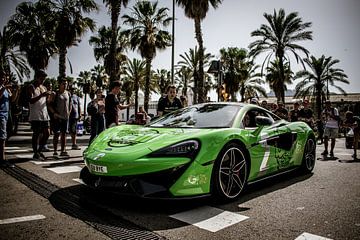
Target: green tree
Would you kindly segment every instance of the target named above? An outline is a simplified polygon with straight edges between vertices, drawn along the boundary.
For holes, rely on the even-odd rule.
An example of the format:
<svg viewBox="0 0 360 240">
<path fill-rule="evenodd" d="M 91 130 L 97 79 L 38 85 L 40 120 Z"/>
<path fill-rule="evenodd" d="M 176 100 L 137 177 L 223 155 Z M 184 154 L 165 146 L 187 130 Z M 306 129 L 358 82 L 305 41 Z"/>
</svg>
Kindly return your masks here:
<svg viewBox="0 0 360 240">
<path fill-rule="evenodd" d="M 0 73 L 5 72 L 6 76 L 11 76 L 14 71 L 17 75 L 19 80 L 21 83 L 23 78 L 24 77 L 30 78 L 30 70 L 27 64 L 26 60 L 21 52 L 17 49 L 15 47 L 12 37 L 7 30 L 6 25 L 0 33 Z"/>
<path fill-rule="evenodd" d="M 221 60 L 224 71 L 224 77 L 225 89 L 227 93 L 231 95 L 231 101 L 237 102 L 236 94 L 240 88 L 240 84 L 242 77 L 241 71 L 246 63 L 247 55 L 247 50 L 242 48 L 232 47 L 224 48 L 220 49 Z"/>
<path fill-rule="evenodd" d="M 171 44 L 171 35 L 163 29 L 171 23 L 172 18 L 168 16 L 168 8 L 158 8 L 158 2 L 151 3 L 148 1 L 138 1 L 131 10 L 131 15 L 123 15 L 124 23 L 129 25 L 131 28 L 127 32 L 130 36 L 130 41 L 132 49 L 137 49 L 146 62 L 145 92 L 144 101 L 144 107 L 145 111 L 148 111 L 149 100 L 150 96 L 151 64 L 156 55 L 157 50 L 163 50 Z"/>
<path fill-rule="evenodd" d="M 200 62 L 200 55 L 196 45 L 194 49 L 189 48 L 189 52 L 185 52 L 184 54 L 180 54 L 180 56 L 181 60 L 176 64 L 180 67 L 185 67 L 189 69 L 191 74 L 194 85 L 192 89 L 193 93 L 194 93 L 193 97 L 193 101 L 194 103 L 198 103 L 198 94 L 200 78 L 199 76 Z M 204 65 L 208 65 L 210 61 L 212 57 L 214 56 L 209 53 L 204 53 L 203 54 L 203 67 Z M 204 80 L 203 82 L 203 89 L 204 87 Z M 205 49 L 204 48 L 204 52 L 207 50 Z"/>
<path fill-rule="evenodd" d="M 163 69 L 158 69 L 152 74 L 155 82 L 155 87 L 156 93 L 160 94 L 161 95 L 166 94 L 166 90 L 169 85 L 171 85 L 171 73 L 169 70 Z"/>
<path fill-rule="evenodd" d="M 184 9 L 185 15 L 189 18 L 194 20 L 195 28 L 195 33 L 199 48 L 199 68 L 196 74 L 198 78 L 198 84 L 195 79 L 194 83 L 199 85 L 198 86 L 198 101 L 201 103 L 206 101 L 206 97 L 204 87 L 204 54 L 205 50 L 203 44 L 202 32 L 201 27 L 201 21 L 205 18 L 210 6 L 211 5 L 215 10 L 222 1 L 223 0 L 200 0 L 196 1 L 192 0 L 176 0 L 177 4 Z"/>
<path fill-rule="evenodd" d="M 24 52 L 28 63 L 33 70 L 45 69 L 48 65 L 49 59 L 56 51 L 56 48 L 54 38 L 54 26 L 50 23 L 49 19 L 52 19 L 52 8 L 48 1 L 40 0 L 34 3 L 28 2 L 20 3 L 16 8 L 15 14 L 11 16 L 11 18 L 8 23 L 9 31 L 12 36 L 13 43 L 19 47 L 20 51 Z"/>
<path fill-rule="evenodd" d="M 134 58 L 132 61 L 128 61 L 127 63 L 126 74 L 128 81 L 132 82 L 133 89 L 132 89 L 135 93 L 135 113 L 137 113 L 139 104 L 138 101 L 138 94 L 140 87 L 140 83 L 144 81 L 145 77 L 146 69 L 145 65 L 146 65 L 145 61 L 142 61 Z"/>
<path fill-rule="evenodd" d="M 342 69 L 335 67 L 340 61 L 331 57 L 325 57 L 323 54 L 319 59 L 313 56 L 303 60 L 311 70 L 303 70 L 296 73 L 296 79 L 303 79 L 296 85 L 295 90 L 296 90 L 295 97 L 315 96 L 316 102 L 317 116 L 320 120 L 322 108 L 322 97 L 328 93 L 328 84 L 334 87 L 344 94 L 347 94 L 342 88 L 336 85 L 337 82 L 349 84 L 349 81 L 347 80 L 347 76 Z"/>
<path fill-rule="evenodd" d="M 90 70 L 91 72 L 91 79 L 94 84 L 95 82 L 95 87 L 98 88 L 106 88 L 108 85 L 108 75 L 106 74 L 105 67 L 99 64 L 95 66 Z"/>
<path fill-rule="evenodd" d="M 252 61 L 248 61 L 250 62 L 247 62 L 246 67 L 243 68 L 241 72 L 240 91 L 241 102 L 244 102 L 253 97 L 259 98 L 260 96 L 267 97 L 266 91 L 264 87 L 261 86 L 265 83 L 265 81 L 261 79 L 261 74 L 257 72 L 257 70 L 260 66 L 259 65 L 255 65 Z"/>
<path fill-rule="evenodd" d="M 87 14 L 95 10 L 98 10 L 98 7 L 94 0 L 51 0 L 52 5 L 53 15 L 52 20 L 55 27 L 55 42 L 59 52 L 59 78 L 62 78 L 66 76 L 66 57 L 68 48 L 77 44 L 81 39 L 84 34 L 88 30 L 94 31 L 95 27 L 95 23 L 94 20 L 88 17 L 84 17 L 84 14 Z"/>
<path fill-rule="evenodd" d="M 112 68 L 114 65 L 110 57 L 110 53 L 112 37 L 112 32 L 111 28 L 106 27 L 102 26 L 98 31 L 97 35 L 91 36 L 89 42 L 93 47 L 95 59 L 98 61 L 103 61 L 105 67 L 106 73 L 110 76 L 111 72 L 113 71 Z M 127 57 L 124 53 L 128 47 L 129 44 L 127 36 L 121 32 L 118 27 L 117 34 L 117 41 L 115 53 L 115 75 L 118 77 L 123 72 L 124 72 L 123 68 L 127 61 Z"/>
<path fill-rule="evenodd" d="M 116 59 L 118 46 L 117 47 L 118 41 L 118 22 L 122 5 L 126 8 L 129 1 L 130 0 L 103 0 L 103 1 L 108 8 L 111 15 L 111 33 L 112 33 L 110 46 L 109 57 L 108 65 L 110 70 L 110 80 L 111 82 L 116 80 L 119 79 L 120 75 L 118 75 L 119 69 L 117 69 Z"/>
<path fill-rule="evenodd" d="M 192 77 L 192 73 L 191 69 L 185 66 L 181 66 L 183 67 L 178 68 L 176 72 L 176 76 L 175 81 L 176 84 L 178 89 L 181 89 L 181 92 L 183 96 L 187 96 L 188 90 L 188 88 L 192 85 L 193 81 Z"/>
<path fill-rule="evenodd" d="M 284 9 L 280 9 L 277 13 L 275 9 L 273 15 L 265 13 L 263 14 L 269 25 L 262 24 L 259 29 L 252 32 L 251 36 L 260 38 L 249 45 L 251 55 L 256 56 L 264 52 L 269 52 L 267 56 L 265 57 L 263 65 L 271 59 L 275 54 L 275 58 L 279 65 L 279 81 L 283 83 L 281 86 L 279 85 L 280 98 L 284 103 L 285 99 L 285 74 L 284 63 L 285 61 L 290 62 L 287 58 L 286 52 L 290 52 L 295 56 L 296 60 L 304 65 L 302 59 L 296 52 L 300 51 L 308 56 L 309 51 L 297 43 L 300 41 L 312 40 L 312 31 L 306 30 L 313 24 L 309 22 L 303 23 L 302 19 L 299 17 L 297 12 L 293 12 L 286 16 Z"/>
<path fill-rule="evenodd" d="M 284 91 L 288 90 L 287 89 L 287 85 L 292 83 L 293 75 L 293 73 L 290 68 L 290 64 L 287 62 L 283 63 L 283 77 L 279 76 L 282 74 L 280 70 L 279 61 L 278 62 L 276 58 L 274 61 L 270 63 L 266 70 L 267 72 L 266 77 L 266 81 L 268 82 L 270 89 L 274 92 L 277 99 L 277 101 L 283 101 L 283 97 Z"/>
</svg>

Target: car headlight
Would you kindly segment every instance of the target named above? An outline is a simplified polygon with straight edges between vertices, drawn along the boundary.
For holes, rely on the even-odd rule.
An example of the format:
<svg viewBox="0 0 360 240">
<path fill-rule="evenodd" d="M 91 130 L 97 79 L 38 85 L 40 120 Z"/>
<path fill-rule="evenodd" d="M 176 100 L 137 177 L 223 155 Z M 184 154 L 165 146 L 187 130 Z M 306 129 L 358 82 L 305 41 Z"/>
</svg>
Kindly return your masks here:
<svg viewBox="0 0 360 240">
<path fill-rule="evenodd" d="M 158 150 L 150 154 L 151 157 L 155 157 L 174 156 L 180 156 L 193 158 L 199 150 L 200 146 L 199 142 L 195 140 L 189 140 L 187 141 L 181 142 Z"/>
</svg>

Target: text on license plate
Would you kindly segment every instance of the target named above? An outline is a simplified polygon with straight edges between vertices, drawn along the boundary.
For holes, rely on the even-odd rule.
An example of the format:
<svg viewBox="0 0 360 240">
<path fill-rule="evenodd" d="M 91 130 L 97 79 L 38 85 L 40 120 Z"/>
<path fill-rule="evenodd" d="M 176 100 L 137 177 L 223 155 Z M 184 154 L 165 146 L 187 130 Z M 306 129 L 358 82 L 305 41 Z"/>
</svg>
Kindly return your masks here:
<svg viewBox="0 0 360 240">
<path fill-rule="evenodd" d="M 91 172 L 92 171 L 100 173 L 107 173 L 107 168 L 106 166 L 102 166 L 91 164 L 90 165 Z"/>
</svg>

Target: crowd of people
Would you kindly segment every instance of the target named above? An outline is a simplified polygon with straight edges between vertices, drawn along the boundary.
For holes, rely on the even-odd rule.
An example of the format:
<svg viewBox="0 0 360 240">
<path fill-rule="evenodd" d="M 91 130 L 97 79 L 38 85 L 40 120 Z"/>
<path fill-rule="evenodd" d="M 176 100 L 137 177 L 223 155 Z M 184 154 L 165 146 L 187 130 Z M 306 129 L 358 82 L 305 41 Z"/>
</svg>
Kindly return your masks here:
<svg viewBox="0 0 360 240">
<path fill-rule="evenodd" d="M 77 125 L 82 115 L 79 96 L 74 91 L 74 87 L 70 86 L 66 78 L 59 80 L 59 88 L 54 92 L 50 81 L 45 82 L 47 75 L 44 70 L 35 71 L 34 80 L 25 90 L 28 97 L 29 111 L 28 119 L 31 124 L 32 134 L 33 160 L 43 160 L 47 157 L 42 152 L 51 151 L 48 146 L 49 135 L 53 133 L 53 158 L 69 157 L 66 146 L 67 133 L 71 136 L 72 150 L 78 150 L 82 149 L 77 145 Z M 312 128 L 317 130 L 319 144 L 324 144 L 325 151 L 321 155 L 334 157 L 334 149 L 340 125 L 339 111 L 331 105 L 331 101 L 326 101 L 325 107 L 322 113 L 322 118 L 315 121 L 312 110 L 309 106 L 309 101 L 295 102 L 292 110 L 288 111 L 282 102 L 270 104 L 265 100 L 260 103 L 255 98 L 250 100 L 250 104 L 256 104 L 271 111 L 278 116 L 288 121 L 304 121 Z M 89 143 L 98 135 L 107 128 L 119 125 L 119 111 L 130 107 L 132 104 L 122 104 L 119 99 L 122 85 L 120 81 L 115 81 L 110 84 L 107 96 L 103 94 L 104 89 L 98 89 L 89 95 L 91 99 L 86 109 L 91 119 L 91 129 Z M 5 160 L 5 142 L 7 138 L 7 131 L 6 127 L 9 116 L 11 98 L 17 97 L 12 94 L 11 87 L 5 74 L 2 72 L 0 83 L 0 167 L 14 167 L 11 163 Z M 170 85 L 159 99 L 157 109 L 157 118 L 188 105 L 185 95 L 178 98 L 175 85 Z M 348 111 L 342 125 L 353 129 L 354 135 L 354 152 L 353 159 L 357 161 L 357 143 L 360 137 L 360 118 Z M 141 105 L 136 113 L 133 123 L 138 124 L 150 123 L 151 118 Z M 60 152 L 57 151 L 60 138 Z"/>
<path fill-rule="evenodd" d="M 325 107 L 322 112 L 321 118 L 315 121 L 312 110 L 309 106 L 309 102 L 306 98 L 303 102 L 295 102 L 291 111 L 287 110 L 282 102 L 277 102 L 277 104 L 268 104 L 266 100 L 261 102 L 260 106 L 271 111 L 279 117 L 285 120 L 293 122 L 298 121 L 302 121 L 308 124 L 313 130 L 317 131 L 317 141 L 320 144 L 324 144 L 324 150 L 321 154 L 326 158 L 327 157 L 334 158 L 334 150 L 337 138 L 339 134 L 339 129 L 343 127 L 352 129 L 354 134 L 353 149 L 354 149 L 353 160 L 357 162 L 357 154 L 358 142 L 360 138 L 360 116 L 354 116 L 353 112 L 349 111 L 346 112 L 346 117 L 344 121 L 341 120 L 338 109 L 332 106 L 328 99 L 325 103 Z M 258 104 L 257 99 L 251 99 L 249 103 Z M 329 141 L 330 143 L 330 149 L 329 146 Z"/>
</svg>

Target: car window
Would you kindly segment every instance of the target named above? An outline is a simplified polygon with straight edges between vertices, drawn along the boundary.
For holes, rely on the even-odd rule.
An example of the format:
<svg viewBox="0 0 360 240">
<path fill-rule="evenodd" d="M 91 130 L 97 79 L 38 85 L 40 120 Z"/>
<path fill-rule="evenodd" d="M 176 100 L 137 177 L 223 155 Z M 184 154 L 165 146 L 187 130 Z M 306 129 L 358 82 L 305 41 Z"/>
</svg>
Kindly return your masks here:
<svg viewBox="0 0 360 240">
<path fill-rule="evenodd" d="M 250 109 L 244 116 L 242 120 L 242 127 L 245 128 L 255 128 L 257 127 L 255 118 L 258 116 L 262 116 L 270 118 L 272 121 L 273 122 L 277 121 L 273 118 L 276 117 L 276 116 L 264 110 L 260 109 Z"/>
<path fill-rule="evenodd" d="M 151 123 L 149 126 L 154 127 L 172 127 L 195 128 L 222 128 L 231 127 L 235 118 L 241 107 L 240 105 L 218 104 L 206 104 L 193 106 L 176 111 L 166 115 L 162 118 Z"/>
</svg>

